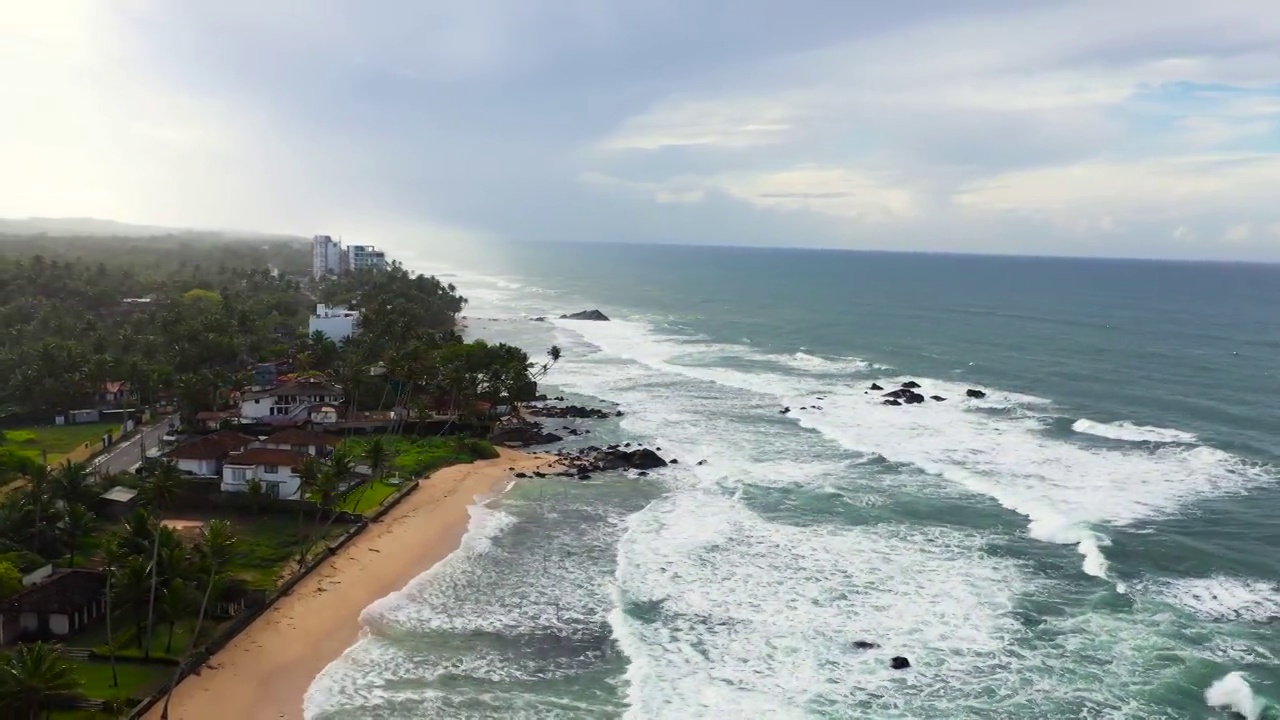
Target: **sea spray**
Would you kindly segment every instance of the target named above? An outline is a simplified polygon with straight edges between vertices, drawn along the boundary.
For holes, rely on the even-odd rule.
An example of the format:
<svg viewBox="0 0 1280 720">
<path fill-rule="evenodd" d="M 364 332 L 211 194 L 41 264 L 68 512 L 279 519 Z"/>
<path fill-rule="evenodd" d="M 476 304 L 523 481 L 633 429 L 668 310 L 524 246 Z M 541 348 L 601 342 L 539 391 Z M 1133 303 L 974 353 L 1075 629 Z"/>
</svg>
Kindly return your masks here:
<svg viewBox="0 0 1280 720">
<path fill-rule="evenodd" d="M 1198 442 L 1198 438 L 1195 434 L 1175 429 L 1138 425 L 1128 421 L 1120 421 L 1112 423 L 1104 423 L 1086 419 L 1080 419 L 1072 424 L 1071 429 L 1076 432 L 1110 439 L 1133 442 L 1161 442 L 1190 444 Z"/>
<path fill-rule="evenodd" d="M 1238 671 L 1234 671 L 1214 682 L 1205 692 L 1205 701 L 1210 707 L 1228 709 L 1237 713 L 1247 720 L 1260 720 L 1263 716 L 1265 701 L 1255 695 L 1244 674 Z"/>
</svg>

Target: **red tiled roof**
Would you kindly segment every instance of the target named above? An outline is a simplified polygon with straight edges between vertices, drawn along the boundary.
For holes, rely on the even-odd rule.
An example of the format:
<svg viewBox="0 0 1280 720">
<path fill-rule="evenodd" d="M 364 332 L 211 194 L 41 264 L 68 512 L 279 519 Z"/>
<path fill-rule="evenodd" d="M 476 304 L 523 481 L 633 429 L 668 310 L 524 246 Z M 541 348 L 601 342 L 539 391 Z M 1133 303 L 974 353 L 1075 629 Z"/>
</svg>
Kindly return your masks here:
<svg viewBox="0 0 1280 720">
<path fill-rule="evenodd" d="M 226 464 L 240 466 L 253 466 L 270 465 L 286 467 L 298 467 L 306 460 L 307 455 L 289 450 L 266 448 L 250 448 L 226 458 Z"/>
<path fill-rule="evenodd" d="M 265 444 L 299 446 L 322 446 L 335 447 L 341 442 L 341 438 L 327 433 L 292 428 L 276 432 L 265 439 Z"/>
<path fill-rule="evenodd" d="M 199 412 L 195 415 L 195 419 L 199 421 L 219 420 L 236 417 L 240 414 L 237 410 L 226 410 L 222 411 L 203 411 Z"/>
<path fill-rule="evenodd" d="M 256 439 L 231 430 L 223 430 L 188 441 L 179 446 L 169 453 L 168 457 L 175 459 L 204 460 L 215 460 L 224 458 L 230 453 L 245 447 L 256 441 Z"/>
<path fill-rule="evenodd" d="M 3 603 L 7 610 L 15 612 L 73 613 L 82 609 L 84 605 L 101 599 L 105 594 L 107 583 L 106 575 L 100 571 L 84 569 L 65 569 L 56 571 L 48 578 L 26 589 Z"/>
</svg>

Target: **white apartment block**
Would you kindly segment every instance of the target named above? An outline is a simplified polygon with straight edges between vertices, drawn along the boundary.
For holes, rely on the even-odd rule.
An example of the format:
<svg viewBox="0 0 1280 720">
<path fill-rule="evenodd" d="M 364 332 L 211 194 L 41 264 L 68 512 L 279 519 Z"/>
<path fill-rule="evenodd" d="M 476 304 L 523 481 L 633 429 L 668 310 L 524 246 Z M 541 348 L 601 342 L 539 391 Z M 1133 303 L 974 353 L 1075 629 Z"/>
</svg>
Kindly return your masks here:
<svg viewBox="0 0 1280 720">
<path fill-rule="evenodd" d="M 315 235 L 313 239 L 313 278 L 318 280 L 325 276 L 342 274 L 343 269 L 343 255 L 340 242 L 336 241 L 329 235 Z"/>
</svg>

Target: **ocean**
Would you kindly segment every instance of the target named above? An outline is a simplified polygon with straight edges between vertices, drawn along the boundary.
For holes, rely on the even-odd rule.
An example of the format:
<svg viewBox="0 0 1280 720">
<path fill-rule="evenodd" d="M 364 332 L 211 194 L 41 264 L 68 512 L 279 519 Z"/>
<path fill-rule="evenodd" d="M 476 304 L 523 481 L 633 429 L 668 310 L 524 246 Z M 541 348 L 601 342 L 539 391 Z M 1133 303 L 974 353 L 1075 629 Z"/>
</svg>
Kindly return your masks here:
<svg viewBox="0 0 1280 720">
<path fill-rule="evenodd" d="M 305 703 L 307 718 L 1143 718 L 1279 718 L 1280 657 L 1280 376 L 1280 266 L 659 246 L 527 244 L 447 262 L 425 250 L 400 257 L 407 267 L 444 276 L 468 297 L 467 328 L 478 336 L 520 344 L 537 357 L 555 343 L 565 356 L 544 382 L 546 393 L 626 413 L 609 421 L 548 421 L 592 431 L 568 446 L 642 440 L 681 462 L 650 476 L 602 475 L 588 481 L 530 480 L 475 511 L 461 551 L 364 612 L 365 636 L 315 680 Z M 871 382 L 891 389 L 911 379 L 945 400 L 886 407 Z M 603 309 L 612 322 L 557 321 L 558 314 Z M 892 671 L 888 659 L 901 655 L 913 666 Z"/>
</svg>

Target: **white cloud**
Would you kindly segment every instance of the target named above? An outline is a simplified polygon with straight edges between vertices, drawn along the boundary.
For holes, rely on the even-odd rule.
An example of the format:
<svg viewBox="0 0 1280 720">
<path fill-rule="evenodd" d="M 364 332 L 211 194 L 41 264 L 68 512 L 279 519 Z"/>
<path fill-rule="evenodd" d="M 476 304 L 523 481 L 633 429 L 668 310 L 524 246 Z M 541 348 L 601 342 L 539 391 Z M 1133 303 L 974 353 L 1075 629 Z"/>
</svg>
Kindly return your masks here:
<svg viewBox="0 0 1280 720">
<path fill-rule="evenodd" d="M 1241 243 L 1249 241 L 1253 236 L 1253 229 L 1251 225 L 1247 223 L 1240 223 L 1228 227 L 1223 236 L 1224 241 L 1231 243 Z"/>
<path fill-rule="evenodd" d="M 621 190 L 647 197 L 659 203 L 696 203 L 706 200 L 709 193 L 718 193 L 760 208 L 778 211 L 807 211 L 840 218 L 864 221 L 877 221 L 910 217 L 917 212 L 918 201 L 911 189 L 870 172 L 847 168 L 806 165 L 778 171 L 731 173 L 703 176 L 681 176 L 657 183 L 628 181 L 596 172 L 582 174 L 580 179 L 588 184 Z"/>
<path fill-rule="evenodd" d="M 853 169 L 810 166 L 775 172 L 727 174 L 708 179 L 708 184 L 731 196 L 756 206 L 782 210 L 804 210 L 834 216 L 864 220 L 882 220 L 912 216 L 916 210 L 916 200 L 911 190 L 870 173 Z"/>
<path fill-rule="evenodd" d="M 782 142 L 786 139 L 796 117 L 794 108 L 783 102 L 742 100 L 688 101 L 673 100 L 656 107 L 650 112 L 629 119 L 610 136 L 598 144 L 601 150 L 654 150 L 666 147 L 685 146 L 716 146 L 735 148 Z"/>
<path fill-rule="evenodd" d="M 1191 207 L 1269 207 L 1268 198 L 1280 177 L 1280 155 L 1205 155 L 1140 161 L 1083 162 L 1066 166 L 1012 171 L 972 182 L 960 187 L 953 199 L 957 206 L 973 211 L 1034 213 L 1055 216 L 1085 212 L 1151 219 L 1182 216 Z"/>
</svg>

